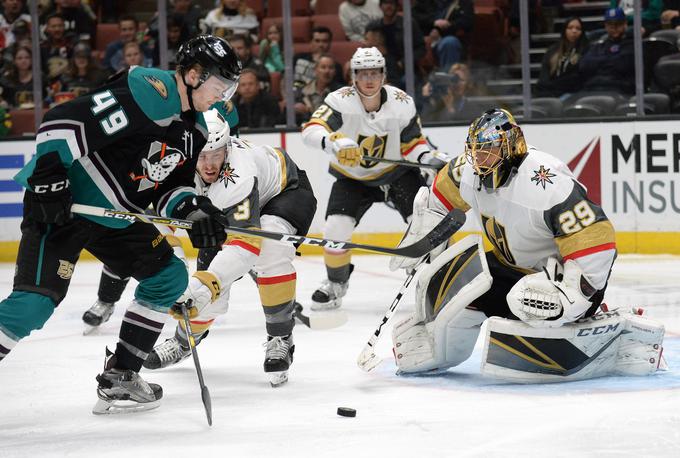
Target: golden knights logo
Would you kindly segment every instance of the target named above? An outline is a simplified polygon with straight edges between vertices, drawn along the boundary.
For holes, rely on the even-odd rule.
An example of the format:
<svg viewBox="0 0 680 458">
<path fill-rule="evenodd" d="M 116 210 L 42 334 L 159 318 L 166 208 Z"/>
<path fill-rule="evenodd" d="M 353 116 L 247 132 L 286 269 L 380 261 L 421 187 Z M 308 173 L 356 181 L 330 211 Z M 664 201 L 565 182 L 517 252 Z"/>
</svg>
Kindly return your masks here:
<svg viewBox="0 0 680 458">
<path fill-rule="evenodd" d="M 359 134 L 358 139 L 358 143 L 361 149 L 362 155 L 378 158 L 383 158 L 385 154 L 385 151 L 388 135 L 380 136 L 375 135 L 368 137 Z M 366 161 L 362 160 L 360 165 L 365 168 L 371 168 L 378 164 L 378 162 Z"/>
<path fill-rule="evenodd" d="M 533 172 L 536 174 L 530 180 L 538 186 L 541 185 L 544 190 L 547 184 L 553 184 L 550 178 L 557 176 L 550 172 L 550 168 L 546 169 L 543 165 L 540 165 L 539 170 Z"/>
<path fill-rule="evenodd" d="M 354 88 L 351 86 L 345 86 L 339 90 L 339 95 L 343 98 L 345 98 L 351 96 L 355 94 Z"/>
<path fill-rule="evenodd" d="M 398 90 L 396 91 L 395 92 L 395 97 L 397 101 L 404 102 L 404 103 L 408 101 L 411 98 L 405 92 Z"/>
<path fill-rule="evenodd" d="M 168 99 L 168 91 L 166 85 L 161 80 L 154 76 L 147 75 L 143 77 L 159 94 L 163 99 Z"/>
<path fill-rule="evenodd" d="M 235 173 L 235 169 L 231 167 L 229 163 L 226 163 L 220 175 L 220 181 L 224 182 L 225 189 L 229 183 L 235 184 L 235 179 L 240 177 Z"/>
<path fill-rule="evenodd" d="M 505 227 L 496 221 L 494 217 L 489 217 L 481 214 L 483 226 L 483 229 L 488 239 L 496 249 L 498 253 L 508 264 L 515 265 L 516 263 L 509 246 L 506 233 Z"/>
</svg>

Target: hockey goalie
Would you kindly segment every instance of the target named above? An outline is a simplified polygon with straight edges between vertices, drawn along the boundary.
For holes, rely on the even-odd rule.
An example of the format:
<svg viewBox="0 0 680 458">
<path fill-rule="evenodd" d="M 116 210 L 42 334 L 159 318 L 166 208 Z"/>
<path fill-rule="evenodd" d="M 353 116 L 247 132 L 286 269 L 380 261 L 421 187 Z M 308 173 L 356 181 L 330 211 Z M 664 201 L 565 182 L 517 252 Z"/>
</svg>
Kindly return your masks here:
<svg viewBox="0 0 680 458">
<path fill-rule="evenodd" d="M 467 211 L 470 218 L 476 218 L 494 249 L 485 253 L 480 236 L 472 235 L 447 248 L 442 246 L 430 253 L 431 263 L 421 269 L 416 288 L 416 309 L 414 314 L 393 326 L 393 349 L 399 373 L 417 373 L 446 369 L 459 365 L 470 357 L 483 324 L 487 320 L 482 361 L 482 374 L 523 383 L 579 380 L 608 375 L 647 375 L 665 367 L 662 355 L 664 325 L 643 315 L 641 310 L 609 309 L 602 302 L 616 253 L 614 228 L 601 208 L 588 198 L 586 191 L 563 162 L 526 144 L 522 130 L 507 110 L 491 109 L 471 123 L 464 153 L 441 170 L 430 188 L 422 188 L 414 200 L 414 216 L 402 243 L 407 244 L 423 235 L 454 207 Z M 420 260 L 392 258 L 390 269 L 412 269 Z"/>
</svg>

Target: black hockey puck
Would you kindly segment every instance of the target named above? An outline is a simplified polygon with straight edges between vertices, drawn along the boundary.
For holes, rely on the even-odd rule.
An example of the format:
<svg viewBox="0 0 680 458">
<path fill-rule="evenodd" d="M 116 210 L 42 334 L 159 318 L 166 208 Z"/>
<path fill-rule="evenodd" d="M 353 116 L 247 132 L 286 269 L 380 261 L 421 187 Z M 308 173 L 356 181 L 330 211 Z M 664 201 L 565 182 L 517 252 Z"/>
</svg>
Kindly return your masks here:
<svg viewBox="0 0 680 458">
<path fill-rule="evenodd" d="M 351 408 L 345 407 L 338 407 L 337 411 L 337 415 L 347 417 L 356 417 L 356 410 Z"/>
</svg>

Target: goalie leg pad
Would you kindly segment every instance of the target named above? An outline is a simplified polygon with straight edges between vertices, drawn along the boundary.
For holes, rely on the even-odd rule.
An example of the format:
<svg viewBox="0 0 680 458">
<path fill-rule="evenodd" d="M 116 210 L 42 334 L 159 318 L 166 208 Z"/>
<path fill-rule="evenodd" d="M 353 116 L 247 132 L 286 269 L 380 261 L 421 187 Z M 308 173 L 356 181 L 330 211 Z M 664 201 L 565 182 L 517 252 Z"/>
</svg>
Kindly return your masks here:
<svg viewBox="0 0 680 458">
<path fill-rule="evenodd" d="M 556 328 L 537 328 L 521 321 L 509 320 L 496 317 L 489 319 L 485 339 L 484 351 L 482 359 L 482 374 L 497 378 L 524 383 L 542 383 L 589 379 L 609 375 L 645 375 L 655 372 L 660 366 L 664 330 L 663 325 L 655 321 L 620 310 L 614 310 Z"/>
<path fill-rule="evenodd" d="M 406 373 L 448 368 L 459 364 L 467 359 L 472 351 L 481 325 L 487 317 L 481 312 L 465 308 L 490 288 L 492 281 L 481 242 L 481 236 L 468 236 L 447 250 L 422 271 L 416 287 L 416 311 L 412 316 L 395 325 L 393 332 L 394 353 L 399 370 Z"/>
</svg>

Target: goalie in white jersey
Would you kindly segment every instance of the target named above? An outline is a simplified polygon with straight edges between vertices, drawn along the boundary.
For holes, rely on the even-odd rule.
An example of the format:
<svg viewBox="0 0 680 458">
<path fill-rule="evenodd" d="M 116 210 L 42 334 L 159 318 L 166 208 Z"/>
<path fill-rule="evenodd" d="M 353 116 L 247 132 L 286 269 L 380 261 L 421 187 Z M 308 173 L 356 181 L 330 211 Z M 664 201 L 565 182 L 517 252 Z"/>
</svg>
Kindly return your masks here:
<svg viewBox="0 0 680 458">
<path fill-rule="evenodd" d="M 213 110 L 205 113 L 210 135 L 208 142 L 198 158 L 196 180 L 197 194 L 207 196 L 215 206 L 223 210 L 231 226 L 253 228 L 291 234 L 306 235 L 316 209 L 316 200 L 306 175 L 283 150 L 267 146 L 255 146 L 246 141 L 229 136 L 229 126 L 217 111 Z M 266 323 L 267 339 L 264 369 L 270 376 L 271 384 L 275 386 L 287 381 L 287 371 L 293 359 L 293 338 L 296 273 L 292 263 L 295 256 L 295 247 L 289 243 L 230 233 L 221 249 L 215 252 L 200 251 L 198 271 L 194 273 L 185 292 L 180 301 L 192 300 L 192 332 L 197 343 L 203 338 L 216 317 L 227 311 L 231 284 L 252 270 L 255 274 Z M 157 369 L 179 362 L 190 355 L 183 322 L 178 315 L 180 320 L 174 337 L 156 346 L 143 365 L 150 369 Z"/>
<path fill-rule="evenodd" d="M 458 365 L 471 355 L 482 323 L 489 317 L 482 366 L 482 373 L 523 382 L 581 379 L 608 374 L 644 374 L 656 371 L 661 361 L 663 326 L 651 320 L 621 310 L 599 313 L 612 266 L 616 256 L 615 231 L 601 207 L 590 200 L 585 189 L 563 162 L 526 144 L 522 131 L 510 113 L 499 108 L 486 112 L 471 124 L 466 142 L 466 152 L 440 171 L 430 189 L 422 188 L 415 200 L 413 220 L 402 244 L 408 244 L 428 231 L 452 208 L 470 211 L 493 246 L 492 252 L 484 253 L 479 236 L 469 236 L 443 252 L 441 246 L 431 254 L 432 262 L 421 271 L 416 290 L 416 313 L 394 326 L 393 333 L 394 353 L 400 372 L 407 373 L 449 368 Z M 419 260 L 394 258 L 390 267 L 412 269 Z"/>
<path fill-rule="evenodd" d="M 443 167 L 447 158 L 436 151 L 431 151 L 421 131 L 420 120 L 411 97 L 399 89 L 385 83 L 385 59 L 377 48 L 358 48 L 350 61 L 353 84 L 330 93 L 302 129 L 303 142 L 312 148 L 321 149 L 330 155 L 330 173 L 337 178 L 332 187 L 326 213 L 324 237 L 337 240 L 349 241 L 355 227 L 372 204 L 378 202 L 391 202 L 405 221 L 410 220 L 413 198 L 424 182 L 418 169 L 362 159 L 362 156 L 433 164 Z M 312 310 L 327 310 L 339 307 L 347 289 L 352 267 L 349 251 L 325 249 L 324 256 L 328 277 L 313 295 Z"/>
</svg>

